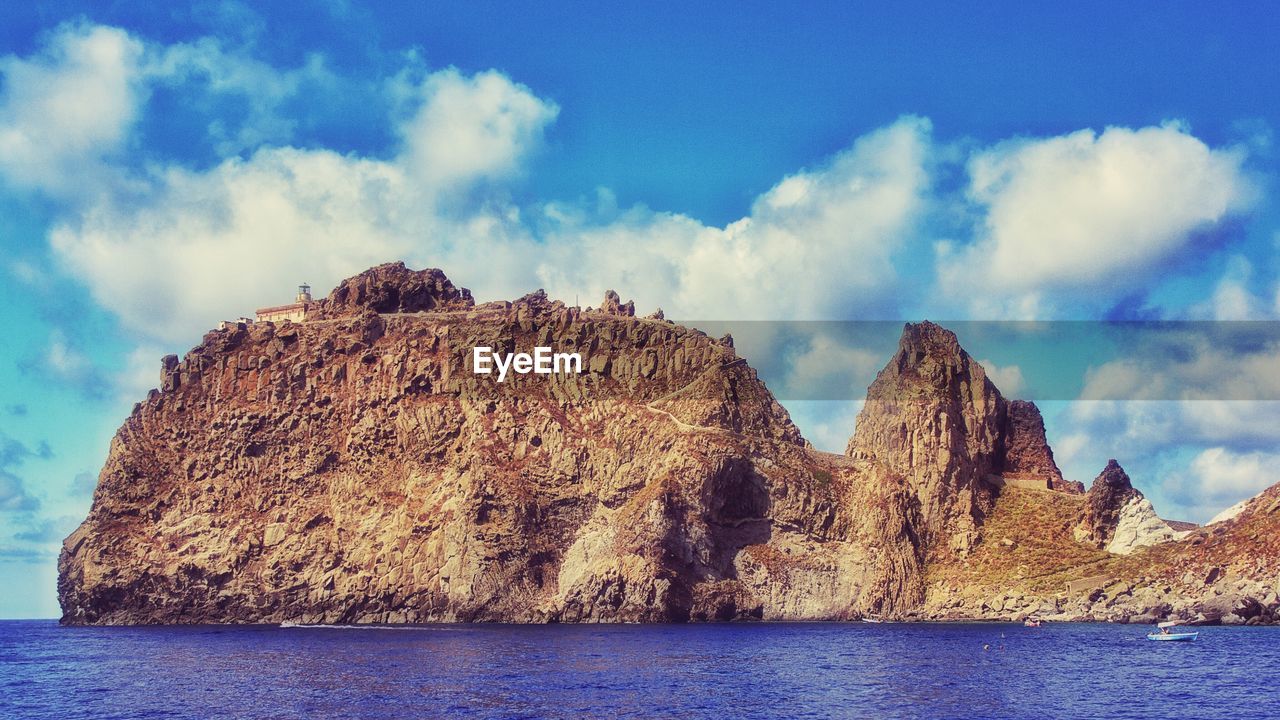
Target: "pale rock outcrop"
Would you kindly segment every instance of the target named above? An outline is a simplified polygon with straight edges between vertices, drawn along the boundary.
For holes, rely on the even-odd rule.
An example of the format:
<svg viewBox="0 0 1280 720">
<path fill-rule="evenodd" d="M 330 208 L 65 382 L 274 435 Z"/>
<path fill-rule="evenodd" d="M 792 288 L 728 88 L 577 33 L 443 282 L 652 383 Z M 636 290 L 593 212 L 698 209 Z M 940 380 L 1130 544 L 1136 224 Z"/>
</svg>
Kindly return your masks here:
<svg viewBox="0 0 1280 720">
<path fill-rule="evenodd" d="M 1255 498 L 1251 497 L 1241 501 L 1221 511 L 1208 521 L 1205 525 L 1212 525 L 1224 522 L 1233 519 L 1241 514 Z"/>
<path fill-rule="evenodd" d="M 1110 540 L 1105 548 L 1108 552 L 1124 555 L 1130 554 L 1139 548 L 1179 539 L 1189 533 L 1176 531 L 1157 515 L 1150 501 L 1146 498 L 1140 495 L 1128 499 L 1121 508 Z"/>
<path fill-rule="evenodd" d="M 1111 459 L 1096 479 L 1087 494 L 1084 513 L 1074 531 L 1076 539 L 1117 554 L 1127 555 L 1139 548 L 1179 539 L 1189 533 L 1175 530 L 1158 516 L 1149 500 L 1131 484 L 1131 479 L 1115 459 Z"/>
</svg>

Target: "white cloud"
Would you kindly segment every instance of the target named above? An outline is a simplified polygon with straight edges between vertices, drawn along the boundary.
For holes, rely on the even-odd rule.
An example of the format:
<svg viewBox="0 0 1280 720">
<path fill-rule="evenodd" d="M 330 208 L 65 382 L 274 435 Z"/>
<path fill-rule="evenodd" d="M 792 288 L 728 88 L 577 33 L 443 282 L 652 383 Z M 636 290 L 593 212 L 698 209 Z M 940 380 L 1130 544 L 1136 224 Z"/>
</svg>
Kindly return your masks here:
<svg viewBox="0 0 1280 720">
<path fill-rule="evenodd" d="M 976 153 L 969 161 L 969 197 L 986 211 L 976 242 L 965 249 L 942 245 L 938 257 L 942 282 L 952 295 L 969 299 L 976 312 L 1041 316 L 1111 302 L 1149 283 L 1178 252 L 1227 217 L 1249 207 L 1256 193 L 1243 168 L 1243 149 L 1212 149 L 1176 123 L 1135 130 L 1111 126 L 1100 134 L 1088 129 L 1053 138 L 1009 141 Z"/>
<path fill-rule="evenodd" d="M 138 66 L 143 50 L 142 44 L 120 29 L 83 24 L 63 25 L 48 37 L 44 51 L 28 59 L 6 56 L 0 60 L 3 92 L 0 96 L 0 174 L 11 186 L 62 195 L 102 183 L 103 161 L 124 150 L 130 126 L 137 120 L 139 101 L 144 92 L 138 80 Z"/>
<path fill-rule="evenodd" d="M 1010 398 L 1016 397 L 1025 388 L 1025 381 L 1020 367 L 1016 365 L 999 366 L 990 360 L 983 359 L 977 361 L 986 371 L 987 375 L 1004 396 Z"/>
<path fill-rule="evenodd" d="M 1063 443 L 1086 448 L 1097 458 L 1149 456 L 1161 450 L 1183 446 L 1228 444 L 1239 449 L 1268 447 L 1280 443 L 1280 401 L 1135 400 L 1131 401 L 1075 401 L 1062 416 Z"/>
<path fill-rule="evenodd" d="M 843 454 L 855 430 L 857 417 L 866 402 L 862 399 L 854 400 L 836 401 L 820 400 L 790 401 L 786 403 L 786 407 L 795 424 L 802 429 L 804 437 L 819 450 L 839 454 Z"/>
<path fill-rule="evenodd" d="M 418 88 L 419 110 L 400 129 L 405 145 L 403 159 L 415 178 L 431 187 L 464 187 L 475 181 L 503 179 L 517 173 L 524 158 L 541 144 L 543 130 L 558 115 L 558 107 L 553 103 L 537 97 L 526 87 L 514 83 L 499 72 L 489 71 L 466 77 L 453 68 L 430 74 Z"/>
<path fill-rule="evenodd" d="M 88 369 L 91 365 L 84 356 L 70 347 L 63 332 L 55 329 L 50 336 L 50 341 L 44 356 L 46 367 L 56 375 L 68 379 L 79 379 Z"/>
<path fill-rule="evenodd" d="M 117 398 L 120 402 L 129 404 L 140 401 L 147 396 L 148 391 L 159 387 L 161 378 L 161 359 L 165 353 L 163 349 L 154 345 L 144 345 L 133 348 L 127 356 L 123 367 L 116 372 L 113 380 Z M 96 477 L 92 477 L 90 482 L 96 482 Z"/>
<path fill-rule="evenodd" d="M 229 51 L 218 39 L 205 37 L 189 43 L 149 47 L 141 72 L 148 83 L 182 88 L 188 96 L 202 99 L 235 96 L 247 106 L 244 115 L 231 121 L 221 116 L 211 120 L 206 129 L 216 154 L 225 157 L 258 147 L 267 142 L 281 143 L 291 140 L 298 120 L 281 113 L 281 105 L 310 88 L 333 88 L 338 82 L 320 55 L 311 54 L 299 68 L 281 70 L 241 52 Z"/>
<path fill-rule="evenodd" d="M 1231 257 L 1224 273 L 1210 297 L 1206 301 L 1188 309 L 1187 315 L 1195 319 L 1227 321 L 1262 320 L 1272 317 L 1265 300 L 1255 295 L 1247 286 L 1253 274 L 1252 264 L 1243 256 L 1237 255 Z"/>
<path fill-rule="evenodd" d="M 26 285 L 34 287 L 38 287 L 43 285 L 48 282 L 46 273 L 35 264 L 29 261 L 23 260 L 15 260 L 9 264 L 9 269 L 14 278 Z"/>
<path fill-rule="evenodd" d="M 1280 445 L 1280 346 L 1264 324 L 1202 323 L 1165 331 L 1154 325 L 1150 331 L 1121 334 L 1116 341 L 1124 345 L 1124 356 L 1088 369 L 1080 396 L 1062 415 L 1064 434 L 1081 436 L 1080 444 L 1088 446 L 1096 455 L 1111 457 L 1152 457 L 1164 451 L 1181 447 L 1225 446 L 1238 451 L 1261 449 Z"/>
<path fill-rule="evenodd" d="M 891 256 L 911 239 L 923 210 L 929 188 L 930 123 L 920 118 L 907 117 L 860 138 L 822 167 L 789 176 L 755 200 L 749 215 L 722 228 L 707 226 L 686 216 L 636 208 L 596 224 L 575 213 L 558 212 L 556 218 L 569 218 L 550 229 L 538 272 L 548 290 L 563 295 L 578 290 L 594 298 L 610 287 L 624 288 L 643 308 L 661 304 L 672 317 L 722 319 L 830 319 L 886 312 L 897 279 Z"/>
<path fill-rule="evenodd" d="M 1078 400 L 1068 403 L 1055 418 L 1055 451 L 1065 472 L 1083 473 L 1113 456 L 1125 464 L 1164 510 L 1196 520 L 1203 520 L 1242 497 L 1227 498 L 1227 494 L 1190 493 L 1189 473 L 1205 473 L 1209 460 L 1271 452 L 1280 442 L 1280 348 L 1268 324 L 1207 322 L 1175 327 L 1145 326 L 1139 331 L 1121 330 L 1111 339 L 1123 350 L 1124 356 L 1088 369 Z M 1189 452 L 1203 452 L 1216 448 L 1222 452 L 1200 455 L 1199 465 L 1191 468 Z"/>
<path fill-rule="evenodd" d="M 1205 516 L 1253 496 L 1269 487 L 1278 480 L 1276 468 L 1280 467 L 1280 453 L 1258 451 L 1243 453 L 1235 452 L 1223 447 L 1212 447 L 1199 452 L 1191 461 L 1185 471 L 1174 474 L 1164 482 L 1164 493 L 1185 507 L 1194 508 L 1199 516 Z"/>
<path fill-rule="evenodd" d="M 459 275 L 483 278 L 503 264 L 499 259 L 519 213 L 498 198 L 467 207 L 452 206 L 454 190 L 513 168 L 555 113 L 521 88 L 491 73 L 469 78 L 447 71 L 429 78 L 424 109 L 407 134 L 407 152 L 389 160 L 374 160 L 319 150 L 265 147 L 243 161 L 233 157 L 204 172 L 169 166 L 148 179 L 148 192 L 101 196 L 94 206 L 57 224 L 49 235 L 54 249 L 67 266 L 88 284 L 96 300 L 144 336 L 172 340 L 195 337 L 221 319 L 251 312 L 254 307 L 287 298 L 290 287 L 305 279 L 321 289 L 372 265 L 398 258 L 446 267 Z M 429 118 L 444 117 L 457 124 L 467 112 L 482 131 L 467 144 L 477 163 L 468 170 L 461 156 L 445 158 L 449 166 L 440 172 L 422 165 L 444 152 L 428 149 L 442 141 Z M 436 112 L 429 106 L 440 101 L 461 106 Z M 527 260 L 519 279 L 530 280 Z"/>
<path fill-rule="evenodd" d="M 1141 347 L 1128 348 L 1125 357 L 1088 368 L 1080 398 L 1088 400 L 1150 400 L 1247 401 L 1280 399 L 1280 344 L 1268 337 L 1249 333 L 1250 327 L 1246 327 L 1242 337 L 1230 338 L 1229 326 L 1220 332 L 1189 332 Z"/>
<path fill-rule="evenodd" d="M 710 227 L 688 217 L 636 207 L 620 212 L 608 201 L 593 209 L 553 203 L 525 210 L 509 201 L 504 183 L 519 175 L 559 108 L 495 71 L 468 76 L 449 68 L 426 76 L 416 87 L 394 86 L 399 99 L 417 105 L 398 127 L 402 143 L 398 153 L 384 160 L 285 147 L 263 147 L 244 159 L 230 158 L 207 170 L 157 166 L 133 182 L 128 193 L 102 193 L 91 206 L 60 220 L 50 233 L 51 244 L 66 266 L 89 285 L 95 299 L 144 336 L 169 341 L 195 336 L 219 320 L 283 298 L 290 287 L 303 279 L 322 289 L 373 264 L 393 259 L 441 267 L 484 297 L 516 296 L 542 284 L 557 297 L 581 296 L 589 303 L 613 286 L 638 299 L 642 307 L 664 306 L 674 316 L 748 318 L 841 317 L 854 308 L 881 306 L 896 277 L 890 256 L 910 238 L 928 187 L 929 123 L 910 117 L 861 138 L 822 167 L 793 175 L 756 200 L 750 215 L 725 227 Z M 157 75 L 176 76 L 197 71 L 243 88 L 256 73 L 213 46 L 199 44 L 155 51 Z"/>
<path fill-rule="evenodd" d="M 843 343 L 826 335 L 815 335 L 797 352 L 791 353 L 785 359 L 787 371 L 785 386 L 791 388 L 803 397 L 826 397 L 832 400 L 861 399 L 877 373 L 889 359 L 883 353 Z"/>
<path fill-rule="evenodd" d="M 1077 401 L 1069 403 L 1053 420 L 1052 443 L 1057 461 L 1068 478 L 1087 480 L 1093 477 L 1108 458 L 1117 458 L 1128 470 L 1136 486 L 1151 497 L 1164 517 L 1202 522 L 1228 506 L 1275 482 L 1274 475 L 1259 474 L 1255 483 L 1245 471 L 1257 465 L 1263 468 L 1280 441 L 1280 401 L 1142 400 L 1128 401 Z"/>
<path fill-rule="evenodd" d="M 166 46 L 148 43 L 118 28 L 80 22 L 64 24 L 47 36 L 43 49 L 33 57 L 0 57 L 0 175 L 13 187 L 40 191 L 61 200 L 94 199 L 102 193 L 123 191 L 136 180 L 125 171 L 132 163 L 123 155 L 145 156 L 134 134 L 148 99 L 158 87 L 183 88 L 185 105 L 208 103 L 233 95 L 246 105 L 242 117 L 215 117 L 208 122 L 205 139 L 221 157 L 260 147 L 265 142 L 288 142 L 298 121 L 281 113 L 282 104 L 309 88 L 333 87 L 337 81 L 318 55 L 310 56 L 300 68 L 280 70 L 240 52 L 227 51 L 217 39 L 209 38 Z"/>
</svg>

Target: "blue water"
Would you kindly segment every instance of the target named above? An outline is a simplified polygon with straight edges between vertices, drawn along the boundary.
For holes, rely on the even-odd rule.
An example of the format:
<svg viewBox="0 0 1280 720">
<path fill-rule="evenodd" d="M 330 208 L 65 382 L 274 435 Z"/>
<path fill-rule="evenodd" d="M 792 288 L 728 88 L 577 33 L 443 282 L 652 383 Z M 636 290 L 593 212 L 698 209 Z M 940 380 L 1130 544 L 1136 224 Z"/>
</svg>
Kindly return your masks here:
<svg viewBox="0 0 1280 720">
<path fill-rule="evenodd" d="M 281 718 L 310 717 L 413 718 L 465 717 L 496 718 L 858 718 L 1010 717 L 1023 718 L 1269 717 L 1280 712 L 1280 628 L 1204 628 L 1196 643 L 1151 643 L 1143 638 L 1145 627 L 1056 623 L 1035 630 L 1007 624 L 730 624 L 646 626 L 434 626 L 374 629 L 242 627 L 62 628 L 48 621 L 0 621 L 0 718 Z"/>
</svg>

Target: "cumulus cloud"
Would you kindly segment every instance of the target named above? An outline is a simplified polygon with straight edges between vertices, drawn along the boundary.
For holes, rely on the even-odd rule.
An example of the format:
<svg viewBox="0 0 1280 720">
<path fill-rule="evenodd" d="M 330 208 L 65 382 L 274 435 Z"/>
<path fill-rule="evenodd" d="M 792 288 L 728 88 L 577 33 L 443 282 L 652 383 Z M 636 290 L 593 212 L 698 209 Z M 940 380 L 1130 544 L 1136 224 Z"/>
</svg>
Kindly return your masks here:
<svg viewBox="0 0 1280 720">
<path fill-rule="evenodd" d="M 1250 290 L 1249 283 L 1253 275 L 1253 266 L 1245 256 L 1234 255 L 1229 260 L 1226 268 L 1210 297 L 1203 302 L 1189 308 L 1186 315 L 1195 319 L 1226 321 L 1244 321 L 1270 319 L 1278 314 L 1273 308 L 1269 308 L 1265 299 L 1258 296 Z"/>
<path fill-rule="evenodd" d="M 430 188 L 463 188 L 476 181 L 508 178 L 520 170 L 521 163 L 531 151 L 540 146 L 544 129 L 557 116 L 559 109 L 554 103 L 537 97 L 526 87 L 514 83 L 503 74 L 491 70 L 467 77 L 454 68 L 429 74 L 408 100 L 417 100 L 418 111 L 399 128 L 404 145 L 401 161 L 415 179 Z"/>
<path fill-rule="evenodd" d="M 792 347 L 785 358 L 787 374 L 783 385 L 798 397 L 836 400 L 863 399 L 867 388 L 890 356 L 882 352 L 847 344 L 826 334 L 817 334 L 797 346 Z M 779 396 L 785 399 L 788 395 L 785 391 Z"/>
<path fill-rule="evenodd" d="M 955 296 L 977 297 L 970 302 L 977 312 L 1037 316 L 1065 312 L 1067 300 L 1095 307 L 1141 288 L 1203 233 L 1250 206 L 1257 194 L 1243 167 L 1243 149 L 1212 149 L 1179 124 L 1168 123 L 1136 130 L 1111 126 L 1101 133 L 1083 130 L 1059 137 L 1010 141 L 976 152 L 969 161 L 969 197 L 984 211 L 976 241 L 968 246 L 939 245 L 938 261 L 943 285 Z"/>
<path fill-rule="evenodd" d="M 1088 368 L 1079 398 L 1061 413 L 1059 425 L 1067 445 L 1086 449 L 1096 457 L 1150 458 L 1185 447 L 1225 447 L 1236 453 L 1263 450 L 1280 445 L 1280 341 L 1275 340 L 1272 324 L 1242 323 L 1195 323 L 1122 334 L 1127 343 L 1124 357 Z"/>
<path fill-rule="evenodd" d="M 87 398 L 97 399 L 103 397 L 108 387 L 107 380 L 96 365 L 75 345 L 64 331 L 55 327 L 50 333 L 46 345 L 38 355 L 21 360 L 18 365 L 24 373 L 43 378 L 70 388 Z"/>
<path fill-rule="evenodd" d="M 1166 495 L 1181 506 L 1196 509 L 1198 516 L 1204 516 L 1258 494 L 1278 481 L 1276 468 L 1280 466 L 1280 453 L 1260 451 L 1241 453 L 1222 447 L 1212 447 L 1199 452 L 1184 471 L 1176 472 L 1165 480 L 1163 490 Z"/>
<path fill-rule="evenodd" d="M 1142 400 L 1243 401 L 1280 400 L 1280 339 L 1275 338 L 1275 324 L 1196 323 L 1164 330 L 1158 325 L 1151 331 L 1125 333 L 1120 336 L 1136 345 L 1126 348 L 1122 357 L 1088 368 L 1080 398 L 1087 400 Z"/>
<path fill-rule="evenodd" d="M 189 137 L 186 142 L 208 143 L 219 157 L 234 155 L 269 142 L 289 142 L 298 121 L 284 111 L 286 104 L 310 90 L 335 88 L 340 83 L 319 55 L 310 55 L 300 67 L 280 70 L 241 51 L 231 51 L 214 37 L 169 45 L 151 44 L 118 28 L 79 22 L 63 24 L 47 36 L 41 51 L 30 57 L 0 57 L 0 175 L 11 187 L 44 192 L 63 201 L 93 199 L 106 192 L 121 193 L 140 180 L 126 171 L 149 154 L 136 132 L 150 98 L 161 89 L 181 89 L 180 107 L 209 113 L 204 137 Z"/>
<path fill-rule="evenodd" d="M 986 371 L 987 375 L 1005 397 L 1015 397 L 1025 388 L 1025 382 L 1021 368 L 1017 365 L 1000 366 L 990 360 L 983 359 L 977 361 Z"/>
<path fill-rule="evenodd" d="M 1280 443 L 1280 401 L 1141 400 L 1131 401 L 1077 401 L 1069 403 L 1051 421 L 1054 454 L 1067 477 L 1086 480 L 1093 477 L 1109 457 L 1119 459 L 1142 490 L 1151 496 L 1164 516 L 1203 522 L 1221 510 L 1277 481 L 1273 473 L 1251 474 L 1256 466 L 1265 469 L 1268 457 Z"/>
<path fill-rule="evenodd" d="M 1276 340 L 1272 323 L 1202 323 L 1144 326 L 1141 332 L 1123 333 L 1125 356 L 1088 369 L 1079 399 L 1066 405 L 1053 422 L 1058 439 L 1054 446 L 1063 468 L 1079 474 L 1099 466 L 1108 457 L 1118 458 L 1167 510 L 1200 521 L 1250 494 L 1225 480 L 1242 477 L 1238 458 L 1261 458 L 1280 444 L 1280 341 Z M 1224 465 L 1220 471 L 1211 471 L 1210 464 L 1220 460 Z"/>
<path fill-rule="evenodd" d="M 787 402 L 787 408 L 793 420 L 803 431 L 804 436 L 816 449 L 832 453 L 843 454 L 856 428 L 856 420 L 866 401 L 860 400 L 820 401 L 804 400 Z"/>
<path fill-rule="evenodd" d="M 405 130 L 406 151 L 389 161 L 286 147 L 260 149 L 247 159 L 231 158 L 204 172 L 172 166 L 156 172 L 146 193 L 104 197 L 92 207 L 57 224 L 49 234 L 52 246 L 65 265 L 86 282 L 97 301 L 145 336 L 169 340 L 189 338 L 222 319 L 248 313 L 255 306 L 287 298 L 290 287 L 305 279 L 321 289 L 371 265 L 400 257 L 437 265 L 454 256 L 471 254 L 470 268 L 481 271 L 497 253 L 519 213 L 498 197 L 463 208 L 458 203 L 476 203 L 474 198 L 457 199 L 457 191 L 512 170 L 540 139 L 542 127 L 554 117 L 554 108 L 492 72 L 468 78 L 452 70 L 427 77 L 424 107 Z M 484 129 L 469 137 L 465 155 L 450 155 L 443 145 L 448 126 L 470 113 L 471 122 Z M 423 166 L 434 159 L 448 165 L 440 169 Z M 435 111 L 438 101 L 459 106 Z"/>
<path fill-rule="evenodd" d="M 1095 457 L 1149 457 L 1157 452 L 1186 445 L 1201 446 L 1229 443 L 1236 449 L 1263 448 L 1280 443 L 1280 402 L 1135 400 L 1131 401 L 1075 401 L 1060 416 L 1059 427 L 1065 443 L 1087 449 Z"/>
<path fill-rule="evenodd" d="M 50 233 L 51 244 L 64 265 L 88 285 L 95 299 L 143 336 L 167 342 L 190 338 L 222 319 L 286 297 L 290 287 L 303 279 L 322 289 L 373 264 L 391 259 L 441 267 L 485 297 L 515 296 L 541 285 L 559 297 L 602 296 L 606 288 L 617 287 L 647 306 L 661 305 L 682 317 L 834 317 L 883 305 L 895 275 L 891 257 L 909 239 L 928 188 L 929 123 L 910 117 L 863 137 L 820 167 L 790 176 L 756 200 L 749 215 L 724 227 L 707 226 L 693 218 L 636 207 L 601 215 L 588 208 L 554 203 L 524 209 L 511 201 L 503 183 L 517 177 L 559 111 L 556 105 L 493 70 L 469 76 L 449 68 L 424 76 L 416 86 L 395 90 L 412 109 L 397 126 L 402 145 L 393 157 L 376 159 L 316 149 L 265 146 L 245 158 L 230 158 L 206 170 L 158 166 L 125 193 L 101 195 L 92 205 L 59 221 Z M 188 49 L 168 64 L 174 68 L 193 62 Z M 205 64 L 224 56 L 206 48 L 197 55 Z"/>
<path fill-rule="evenodd" d="M 723 227 L 711 227 L 686 216 L 637 208 L 598 223 L 559 211 L 558 225 L 549 230 L 538 273 L 547 289 L 563 293 L 577 288 L 595 297 L 612 285 L 626 287 L 644 307 L 661 303 L 671 316 L 716 319 L 827 319 L 895 314 L 891 290 L 897 287 L 892 255 L 905 246 L 917 228 L 930 186 L 931 124 L 922 118 L 908 117 L 863 136 L 822 167 L 790 175 L 755 200 L 749 215 Z"/>
<path fill-rule="evenodd" d="M 41 190 L 60 196 L 102 183 L 103 163 L 124 149 L 129 129 L 137 119 L 140 97 L 145 93 L 137 77 L 144 46 L 120 29 L 80 23 L 61 26 L 48 37 L 43 50 L 31 58 L 0 57 L 0 76 L 4 76 L 0 99 L 0 174 L 12 187 Z"/>
</svg>

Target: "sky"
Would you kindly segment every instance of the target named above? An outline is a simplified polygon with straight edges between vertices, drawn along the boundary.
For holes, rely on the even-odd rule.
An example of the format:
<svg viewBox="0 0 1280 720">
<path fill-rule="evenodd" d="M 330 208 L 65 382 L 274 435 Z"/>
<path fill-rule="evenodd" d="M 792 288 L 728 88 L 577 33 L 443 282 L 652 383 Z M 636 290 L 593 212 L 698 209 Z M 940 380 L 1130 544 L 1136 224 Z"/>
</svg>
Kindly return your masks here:
<svg viewBox="0 0 1280 720">
<path fill-rule="evenodd" d="M 1275 321 L 1280 313 L 1280 205 L 1274 199 L 1280 119 L 1280 49 L 1269 4 L 896 3 L 890 8 L 856 8 L 847 3 L 644 3 L 621 9 L 586 3 L 379 3 L 377 10 L 338 0 L 284 4 L 48 2 L 0 6 L 0 581 L 0 617 L 56 617 L 55 568 L 59 543 L 85 515 L 114 430 L 158 379 L 161 355 L 186 352 L 216 323 L 283 300 L 304 280 L 320 293 L 371 265 L 392 260 L 439 268 L 482 300 L 517 297 L 542 286 L 554 297 L 594 302 L 612 287 L 647 311 L 702 323 L 824 321 L 949 320 L 1008 396 L 1037 395 L 1037 377 L 1063 355 L 991 341 L 988 330 L 1009 321 L 1179 322 Z M 1280 461 L 1280 349 L 1269 330 L 1247 343 L 1191 332 L 1072 355 L 1073 391 L 1037 396 L 1066 476 L 1088 482 L 1115 456 L 1165 517 L 1200 521 L 1272 484 Z M 808 439 L 839 452 L 852 432 L 861 393 L 893 344 L 850 342 L 839 333 L 813 333 L 742 350 L 776 388 L 835 387 L 833 391 L 779 393 Z"/>
</svg>

